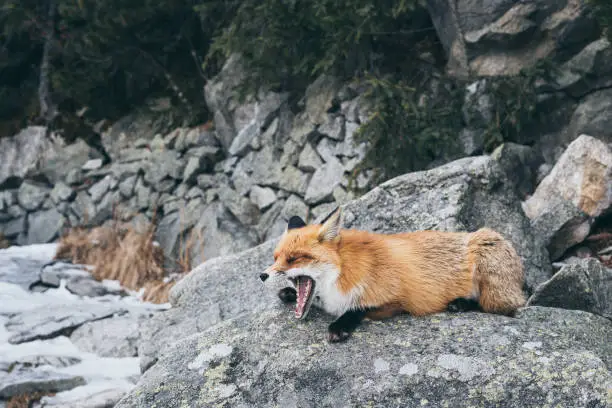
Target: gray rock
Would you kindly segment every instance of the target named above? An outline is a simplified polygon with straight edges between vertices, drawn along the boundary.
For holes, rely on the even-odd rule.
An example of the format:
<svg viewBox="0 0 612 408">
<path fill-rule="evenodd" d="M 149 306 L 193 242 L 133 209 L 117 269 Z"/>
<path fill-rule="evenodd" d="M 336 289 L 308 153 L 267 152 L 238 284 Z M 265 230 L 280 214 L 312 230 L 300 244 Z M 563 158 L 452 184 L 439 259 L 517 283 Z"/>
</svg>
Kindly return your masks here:
<svg viewBox="0 0 612 408">
<path fill-rule="evenodd" d="M 318 154 L 312 147 L 308 142 L 301 152 L 299 156 L 298 169 L 309 172 L 313 172 L 323 165 L 323 162 Z"/>
<path fill-rule="evenodd" d="M 5 326 L 7 330 L 11 335 L 8 343 L 15 344 L 41 339 L 48 339 L 72 330 L 86 322 L 102 319 L 117 314 L 125 313 L 121 307 L 111 304 L 107 305 L 99 304 L 70 304 L 68 305 L 62 305 L 51 308 L 44 306 L 38 307 L 10 317 Z"/>
<path fill-rule="evenodd" d="M 75 278 L 84 278 L 91 277 L 91 275 L 83 265 L 78 265 L 62 262 L 58 262 L 45 266 L 40 272 L 40 280 L 43 284 L 59 288 L 61 280 L 69 281 Z"/>
<path fill-rule="evenodd" d="M 186 154 L 189 158 L 183 174 L 183 182 L 191 184 L 195 184 L 198 175 L 204 172 L 207 172 L 213 169 L 217 158 L 219 149 L 215 147 L 201 147 L 189 150 Z"/>
<path fill-rule="evenodd" d="M 570 143 L 578 136 L 582 134 L 593 135 L 605 142 L 612 143 L 612 116 L 610 113 L 612 110 L 612 89 L 603 89 L 592 93 L 581 99 L 580 103 L 572 115 L 570 123 L 564 130 L 562 140 L 557 142 L 563 146 Z"/>
<path fill-rule="evenodd" d="M 34 211 L 41 207 L 41 206 L 50 193 L 50 189 L 47 187 L 32 181 L 26 181 L 19 186 L 18 195 L 18 201 L 20 206 L 29 211 Z"/>
<path fill-rule="evenodd" d="M 318 315 L 297 324 L 290 311 L 284 308 L 245 314 L 177 342 L 167 350 L 157 364 L 144 374 L 135 388 L 115 406 L 121 408 L 160 405 L 165 407 L 194 406 L 270 407 L 275 406 L 324 407 L 351 406 L 421 406 L 431 402 L 436 406 L 470 407 L 487 402 L 506 407 L 540 406 L 545 403 L 566 406 L 605 406 L 612 377 L 609 368 L 612 347 L 607 340 L 612 333 L 612 324 L 606 319 L 583 312 L 533 307 L 522 310 L 516 319 L 481 313 L 459 315 L 443 314 L 422 318 L 401 317 L 385 323 L 365 323 L 345 345 L 326 344 L 323 338 L 329 319 Z M 247 295 L 239 298 L 246 303 Z"/>
<path fill-rule="evenodd" d="M 612 48 L 609 41 L 605 38 L 600 38 L 587 46 L 581 51 L 561 66 L 556 73 L 555 80 L 558 89 L 561 89 L 568 93 L 575 98 L 580 98 L 589 92 L 595 89 L 602 89 L 612 85 L 612 68 L 606 62 L 612 58 Z"/>
<path fill-rule="evenodd" d="M 62 229 L 66 223 L 66 218 L 54 208 L 48 210 L 40 211 L 28 214 L 27 221 L 28 225 L 27 236 L 27 243 L 30 244 L 51 242 L 56 238 L 58 238 Z"/>
<path fill-rule="evenodd" d="M 104 222 L 113 218 L 113 213 L 114 209 L 119 202 L 121 197 L 119 191 L 110 191 L 104 196 L 100 202 L 96 207 L 96 212 L 92 218 L 92 224 L 97 225 L 104 223 Z M 155 205 L 156 197 L 152 193 L 150 202 L 152 206 L 154 203 Z"/>
<path fill-rule="evenodd" d="M 533 195 L 524 202 L 523 209 L 539 232 L 545 239 L 552 260 L 556 260 L 570 247 L 581 242 L 589 234 L 592 221 L 606 212 L 612 204 L 612 148 L 598 139 L 586 135 L 582 135 L 571 143 L 552 170 L 539 185 Z"/>
<path fill-rule="evenodd" d="M 195 239 L 191 247 L 192 261 L 192 265 L 198 265 L 205 261 L 219 256 L 223 256 L 250 248 L 259 243 L 259 238 L 254 228 L 243 224 L 223 205 L 217 200 L 206 206 L 202 212 L 198 213 L 199 218 L 193 230 Z"/>
<path fill-rule="evenodd" d="M 17 285 L 25 290 L 29 290 L 31 286 L 38 282 L 41 268 L 47 261 L 31 258 L 26 258 L 8 255 L 0 253 L 0 282 L 3 282 Z M 0 315 L 3 315 L 2 308 L 0 308 Z"/>
<path fill-rule="evenodd" d="M 177 135 L 173 149 L 183 152 L 190 148 L 204 146 L 211 147 L 215 147 L 219 146 L 219 143 L 212 131 L 206 130 L 200 127 L 196 127 L 185 131 L 180 131 L 184 129 L 179 129 L 179 132 L 174 132 L 167 136 L 166 138 L 170 137 L 173 133 Z"/>
<path fill-rule="evenodd" d="M 305 195 L 305 200 L 307 203 L 312 205 L 327 201 L 333 198 L 333 192 L 336 187 L 339 186 L 343 178 L 344 168 L 338 159 L 331 157 L 326 159 L 326 163 L 315 172 L 312 177 Z"/>
<path fill-rule="evenodd" d="M 605 267 L 595 258 L 586 258 L 565 266 L 549 280 L 541 284 L 534 292 L 528 301 L 528 305 L 535 305 L 587 311 L 612 319 L 612 270 Z"/>
<path fill-rule="evenodd" d="M 133 357 L 137 356 L 137 343 L 140 337 L 140 326 L 145 317 L 131 314 L 128 314 L 123 316 L 95 321 L 86 323 L 79 327 L 71 334 L 70 339 L 79 350 L 86 352 L 95 354 L 102 357 L 114 357 L 118 358 L 127 357 Z"/>
<path fill-rule="evenodd" d="M 263 211 L 272 205 L 276 200 L 276 195 L 274 191 L 270 188 L 264 188 L 257 186 L 253 186 L 251 190 L 249 195 L 250 201 L 254 203 L 259 209 Z"/>
<path fill-rule="evenodd" d="M 110 190 L 112 182 L 112 178 L 110 176 L 106 176 L 101 180 L 93 185 L 88 191 L 94 203 L 95 204 L 99 203 L 103 196 Z"/>
<path fill-rule="evenodd" d="M 84 191 L 78 192 L 72 207 L 75 214 L 83 225 L 91 225 L 92 220 L 96 213 L 96 208 L 90 196 Z"/>
<path fill-rule="evenodd" d="M 208 174 L 202 174 L 197 176 L 197 184 L 201 189 L 206 190 L 210 188 L 215 186 L 217 184 L 215 178 L 215 176 Z"/>
<path fill-rule="evenodd" d="M 56 137 L 51 137 L 51 146 L 43 152 L 40 158 L 39 168 L 31 174 L 41 174 L 52 183 L 56 183 L 61 180 L 64 180 L 65 177 L 72 169 L 81 171 L 84 164 L 92 157 L 99 156 L 96 152 L 82 140 L 78 140 L 70 145 L 65 145 L 63 139 Z"/>
<path fill-rule="evenodd" d="M 96 170 L 102 167 L 103 163 L 102 159 L 91 159 L 86 162 L 81 168 L 82 170 L 87 171 Z"/>
<path fill-rule="evenodd" d="M 155 151 L 152 156 L 144 176 L 148 184 L 154 185 L 162 181 L 164 178 L 169 177 L 175 179 L 181 179 L 184 173 L 185 163 L 181 160 L 178 152 L 167 150 L 162 150 L 158 151 Z"/>
<path fill-rule="evenodd" d="M 10 178 L 23 178 L 30 172 L 38 167 L 41 155 L 49 148 L 51 142 L 46 136 L 46 127 L 29 127 L 12 137 L 3 137 L 0 141 L 0 185 Z"/>
<path fill-rule="evenodd" d="M 473 129 L 465 128 L 460 131 L 459 137 L 463 153 L 466 156 L 470 156 L 478 154 L 482 154 L 484 150 L 484 141 L 485 129 Z"/>
<path fill-rule="evenodd" d="M 574 54 L 590 42 L 601 37 L 593 15 L 586 9 L 577 6 L 575 2 L 516 2 L 512 0 L 483 1 L 465 0 L 429 0 L 425 3 L 448 58 L 447 68 L 451 75 L 463 78 L 518 74 L 523 69 L 532 67 L 539 61 L 547 57 L 563 59 Z M 478 7 L 478 14 L 472 11 Z"/>
<path fill-rule="evenodd" d="M 311 208 L 310 213 L 310 219 L 315 223 L 319 223 L 327 216 L 338 207 L 338 203 L 333 203 L 324 203 Z"/>
<path fill-rule="evenodd" d="M 121 195 L 125 198 L 129 198 L 133 195 L 137 179 L 137 176 L 133 175 L 126 178 L 126 179 L 119 183 L 119 191 Z"/>
<path fill-rule="evenodd" d="M 305 194 L 309 184 L 308 184 L 310 176 L 302 172 L 297 168 L 289 164 L 284 170 L 280 179 L 278 186 L 283 190 L 303 196 Z"/>
<path fill-rule="evenodd" d="M 56 368 L 62 368 L 74 365 L 82 361 L 80 358 L 72 357 L 49 355 L 40 354 L 42 355 L 36 355 L 20 356 L 16 359 L 8 357 L 8 360 L 0 361 L 0 365 L 5 364 L 13 368 L 12 370 L 19 370 L 39 367 L 42 366 L 50 366 Z M 3 371 L 9 371 L 8 369 Z"/>
<path fill-rule="evenodd" d="M 205 193 L 199 188 L 195 186 L 189 190 L 185 196 L 186 199 L 189 200 L 200 197 L 205 197 Z"/>
<path fill-rule="evenodd" d="M 74 190 L 62 182 L 56 183 L 52 190 L 50 194 L 51 199 L 56 205 L 63 201 L 69 201 L 73 199 L 76 194 Z"/>
<path fill-rule="evenodd" d="M 151 188 L 144 183 L 143 178 L 139 177 L 136 183 L 135 189 L 135 193 L 137 200 L 137 205 L 139 210 L 148 209 L 151 203 L 151 197 L 152 193 Z"/>
<path fill-rule="evenodd" d="M 235 217 L 242 223 L 246 225 L 254 225 L 258 222 L 260 215 L 259 209 L 248 199 L 240 195 L 234 190 L 230 188 L 224 188 L 219 191 L 219 197 L 222 202 Z"/>
<path fill-rule="evenodd" d="M 14 396 L 39 392 L 48 393 L 66 391 L 85 384 L 84 378 L 80 376 L 76 376 L 47 370 L 18 370 L 4 376 L 0 376 L 0 398 L 9 398 Z"/>
<path fill-rule="evenodd" d="M 338 79 L 332 76 L 326 75 L 321 75 L 305 90 L 305 112 L 310 121 L 316 125 L 324 124 L 327 118 L 325 114 L 334 106 L 335 98 L 342 85 Z"/>
<path fill-rule="evenodd" d="M 126 294 L 121 290 L 117 290 L 109 287 L 89 276 L 85 277 L 79 277 L 75 276 L 67 280 L 66 289 L 75 295 L 87 297 L 95 297 L 109 295 L 109 294 L 116 295 Z"/>
<path fill-rule="evenodd" d="M 345 120 L 343 116 L 333 116 L 329 115 L 326 122 L 324 123 L 318 128 L 318 132 L 330 138 L 338 141 L 342 141 L 345 136 Z"/>
<path fill-rule="evenodd" d="M 322 159 L 326 162 L 335 159 L 338 154 L 343 150 L 342 145 L 338 146 L 338 143 L 331 140 L 327 138 L 322 138 L 317 145 L 316 150 Z"/>
<path fill-rule="evenodd" d="M 518 194 L 521 198 L 525 198 L 533 193 L 536 186 L 537 172 L 542 160 L 533 148 L 509 142 L 500 146 L 493 151 L 492 155 L 504 170 L 507 176 L 516 186 Z"/>
<path fill-rule="evenodd" d="M 66 173 L 65 182 L 69 185 L 75 185 L 80 184 L 84 181 L 85 177 L 83 173 L 80 169 L 72 169 Z"/>
<path fill-rule="evenodd" d="M 308 219 L 309 212 L 309 208 L 302 199 L 295 195 L 290 195 L 286 201 L 282 210 L 281 215 L 284 221 L 288 221 L 292 216 L 300 216 L 304 221 Z"/>
<path fill-rule="evenodd" d="M 355 140 L 355 134 L 359 127 L 359 125 L 352 123 L 346 123 L 346 136 L 345 140 L 343 144 L 343 149 L 338 153 L 346 157 L 352 158 L 356 157 L 360 161 L 364 158 L 367 150 L 367 147 L 365 143 L 357 143 Z"/>
<path fill-rule="evenodd" d="M 4 223 L 0 224 L 0 231 L 7 237 L 12 237 L 26 232 L 27 228 L 26 220 L 26 216 L 23 215 L 16 218 L 10 220 Z"/>
</svg>

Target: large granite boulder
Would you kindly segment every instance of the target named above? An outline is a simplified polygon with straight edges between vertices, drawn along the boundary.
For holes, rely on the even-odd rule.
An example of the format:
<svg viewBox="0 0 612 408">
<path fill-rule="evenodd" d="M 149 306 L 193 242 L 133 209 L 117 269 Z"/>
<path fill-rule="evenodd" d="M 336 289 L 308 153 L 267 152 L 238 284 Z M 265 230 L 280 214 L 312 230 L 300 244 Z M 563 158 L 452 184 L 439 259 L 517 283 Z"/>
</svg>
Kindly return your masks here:
<svg viewBox="0 0 612 408">
<path fill-rule="evenodd" d="M 289 309 L 244 314 L 180 341 L 168 350 L 156 365 L 144 374 L 135 388 L 117 404 L 116 408 L 164 406 L 169 408 L 186 406 L 247 407 L 341 407 L 440 406 L 464 407 L 481 406 L 530 407 L 542 406 L 605 407 L 609 401 L 609 390 L 611 386 L 612 324 L 608 319 L 584 312 L 539 307 L 521 309 L 516 318 L 479 313 L 453 315 L 444 313 L 424 318 L 398 317 L 388 321 L 364 324 L 347 343 L 341 345 L 325 343 L 324 335 L 329 319 L 315 314 L 305 322 L 297 322 Z"/>
<path fill-rule="evenodd" d="M 552 170 L 541 182 L 532 196 L 524 202 L 523 208 L 535 228 L 544 239 L 552 260 L 558 260 L 567 249 L 583 241 L 588 235 L 595 220 L 607 212 L 612 204 L 612 148 L 601 140 L 587 135 L 582 135 L 570 144 Z"/>
</svg>

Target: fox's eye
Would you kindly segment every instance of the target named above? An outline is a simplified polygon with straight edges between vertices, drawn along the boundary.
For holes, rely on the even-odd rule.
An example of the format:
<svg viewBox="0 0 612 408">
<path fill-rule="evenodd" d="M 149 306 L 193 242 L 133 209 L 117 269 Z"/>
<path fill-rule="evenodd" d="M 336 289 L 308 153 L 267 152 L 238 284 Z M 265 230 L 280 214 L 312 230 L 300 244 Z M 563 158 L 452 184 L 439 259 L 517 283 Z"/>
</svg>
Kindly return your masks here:
<svg viewBox="0 0 612 408">
<path fill-rule="evenodd" d="M 299 258 L 293 257 L 289 257 L 288 259 L 287 257 L 287 262 L 290 263 L 296 262 L 295 261 Z"/>
</svg>

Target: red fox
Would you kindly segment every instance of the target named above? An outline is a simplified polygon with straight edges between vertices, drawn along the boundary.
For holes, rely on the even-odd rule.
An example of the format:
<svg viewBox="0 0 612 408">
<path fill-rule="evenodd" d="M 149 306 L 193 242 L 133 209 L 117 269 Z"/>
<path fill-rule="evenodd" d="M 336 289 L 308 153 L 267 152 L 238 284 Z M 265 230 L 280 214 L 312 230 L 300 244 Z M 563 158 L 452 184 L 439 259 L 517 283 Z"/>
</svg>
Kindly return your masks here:
<svg viewBox="0 0 612 408">
<path fill-rule="evenodd" d="M 419 316 L 442 312 L 465 302 L 485 312 L 510 315 L 526 303 L 523 291 L 524 272 L 522 262 L 512 245 L 496 232 L 485 227 L 471 233 L 462 232 L 420 231 L 395 234 L 386 234 L 341 229 L 342 209 L 337 207 L 321 224 L 307 225 L 299 216 L 292 217 L 274 252 L 274 263 L 259 275 L 261 280 L 288 279 L 294 287 L 286 287 L 278 293 L 283 302 L 296 302 L 295 315 L 297 319 L 304 319 L 313 303 L 327 312 L 339 317 L 328 328 L 328 342 L 338 342 L 346 340 L 365 318 L 382 319 L 404 312 Z"/>
</svg>

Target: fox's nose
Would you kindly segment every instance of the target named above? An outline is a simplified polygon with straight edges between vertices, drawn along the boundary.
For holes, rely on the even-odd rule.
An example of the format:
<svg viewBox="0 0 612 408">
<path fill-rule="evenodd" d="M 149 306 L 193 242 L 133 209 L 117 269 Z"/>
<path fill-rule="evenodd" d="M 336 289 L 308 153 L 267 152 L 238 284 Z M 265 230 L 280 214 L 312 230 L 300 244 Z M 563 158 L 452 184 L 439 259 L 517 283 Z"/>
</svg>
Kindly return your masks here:
<svg viewBox="0 0 612 408">
<path fill-rule="evenodd" d="M 260 274 L 260 278 L 262 281 L 266 281 L 269 276 L 267 273 L 262 273 Z"/>
</svg>

